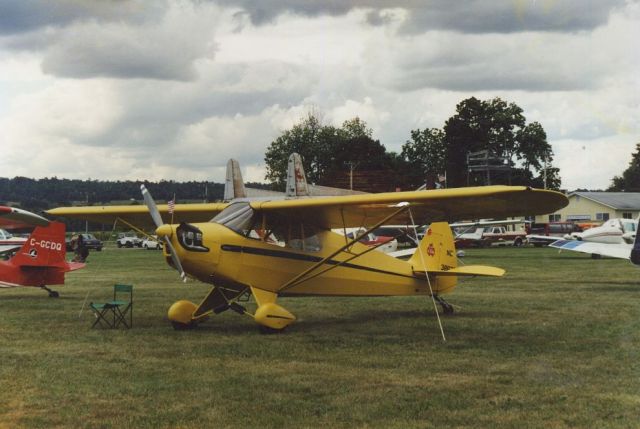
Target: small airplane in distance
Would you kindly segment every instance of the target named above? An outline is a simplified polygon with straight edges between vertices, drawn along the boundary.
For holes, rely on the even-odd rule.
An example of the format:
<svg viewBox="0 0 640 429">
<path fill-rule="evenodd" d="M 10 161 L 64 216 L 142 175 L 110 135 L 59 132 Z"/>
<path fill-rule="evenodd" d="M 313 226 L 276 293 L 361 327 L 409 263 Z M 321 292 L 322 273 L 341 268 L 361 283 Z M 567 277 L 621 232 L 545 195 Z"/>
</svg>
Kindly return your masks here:
<svg viewBox="0 0 640 429">
<path fill-rule="evenodd" d="M 599 242 L 579 240 L 568 240 L 564 239 L 553 242 L 548 246 L 562 250 L 566 250 L 584 253 L 591 254 L 593 258 L 598 258 L 602 256 L 629 260 L 635 265 L 640 265 L 640 242 L 638 238 L 638 234 L 626 234 L 622 234 L 623 242 Z M 638 223 L 633 227 L 637 230 Z"/>
<path fill-rule="evenodd" d="M 9 250 L 4 252 L 8 259 L 0 261 L 0 287 L 19 287 L 24 286 L 41 288 L 47 291 L 50 297 L 59 297 L 58 291 L 49 290 L 48 285 L 54 285 L 63 284 L 65 273 L 83 268 L 86 264 L 66 261 L 65 230 L 65 224 L 57 222 L 52 222 L 33 213 L 10 207 L 0 206 L 0 225 L 7 229 L 34 229 L 29 237 L 19 246 L 14 248 L 15 254 Z"/>
<path fill-rule="evenodd" d="M 168 263 L 180 273 L 181 278 L 191 277 L 214 286 L 199 305 L 182 299 L 169 308 L 169 319 L 176 329 L 192 327 L 212 315 L 229 309 L 252 318 L 266 332 L 280 331 L 297 319 L 294 315 L 276 302 L 279 296 L 383 296 L 414 295 L 429 296 L 449 314 L 454 308 L 441 297 L 456 287 L 458 276 L 502 276 L 505 270 L 484 266 L 458 266 L 451 230 L 446 221 L 450 219 L 490 217 L 494 218 L 549 213 L 567 205 L 568 199 L 561 193 L 515 186 L 488 186 L 466 188 L 309 198 L 239 201 L 231 203 L 175 205 L 175 221 L 169 222 L 166 206 L 157 207 L 147 190 L 141 187 L 146 206 L 92 207 L 63 207 L 47 211 L 52 215 L 109 223 L 116 217 L 144 222 L 143 215 L 151 215 L 157 234 L 165 243 L 163 252 Z M 393 220 L 401 224 L 418 225 L 431 223 L 416 252 L 408 261 L 399 260 L 358 242 L 363 234 L 350 239 L 331 230 L 362 227 L 365 234 Z M 239 303 L 251 294 L 257 307 L 253 312 Z"/>
<path fill-rule="evenodd" d="M 565 240 L 575 240 L 598 243 L 623 244 L 633 242 L 633 238 L 636 233 L 638 221 L 631 219 L 615 218 L 607 221 L 599 226 L 593 227 L 581 232 L 573 232 L 565 236 Z"/>
<path fill-rule="evenodd" d="M 223 201 L 230 202 L 228 201 L 243 199 L 249 200 L 264 199 L 268 199 L 272 200 L 278 198 L 286 199 L 310 197 L 328 196 L 351 195 L 365 194 L 365 192 L 351 190 L 311 184 L 307 182 L 306 175 L 303 166 L 302 160 L 300 155 L 296 153 L 292 153 L 288 160 L 287 175 L 287 179 L 284 193 L 276 191 L 245 187 L 238 161 L 234 159 L 230 159 L 227 163 L 225 184 Z"/>
<path fill-rule="evenodd" d="M 47 219 L 35 214 L 24 210 L 11 207 L 0 206 L 0 254 L 11 252 L 21 247 L 27 239 L 23 237 L 14 236 L 7 230 L 32 230 L 34 226 L 46 226 L 50 223 Z"/>
<path fill-rule="evenodd" d="M 22 246 L 27 239 L 24 237 L 20 237 L 14 236 L 5 229 L 0 229 L 0 254 L 7 252 L 10 252 Z"/>
</svg>

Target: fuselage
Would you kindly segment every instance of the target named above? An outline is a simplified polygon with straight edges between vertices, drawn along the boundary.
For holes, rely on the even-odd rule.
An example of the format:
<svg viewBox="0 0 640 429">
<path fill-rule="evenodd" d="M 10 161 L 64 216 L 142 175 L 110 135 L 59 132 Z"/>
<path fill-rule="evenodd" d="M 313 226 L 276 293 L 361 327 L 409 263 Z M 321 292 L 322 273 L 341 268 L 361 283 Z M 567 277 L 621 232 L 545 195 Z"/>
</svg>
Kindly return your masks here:
<svg viewBox="0 0 640 429">
<path fill-rule="evenodd" d="M 358 242 L 352 243 L 345 251 L 332 255 L 347 243 L 344 236 L 328 231 L 317 232 L 311 244 L 302 240 L 291 240 L 286 243 L 245 236 L 221 224 L 211 222 L 188 225 L 195 230 L 185 233 L 176 225 L 171 225 L 171 240 L 185 270 L 188 274 L 204 282 L 212 283 L 218 286 L 255 287 L 277 293 L 284 286 L 283 295 L 383 296 L 429 294 L 429 285 L 424 277 L 414 275 L 411 264 L 376 251 Z M 455 285 L 455 279 L 449 277 L 448 281 L 437 281 L 433 278 L 431 286 L 436 293 L 449 292 Z M 292 279 L 326 259 L 329 258 L 307 275 L 298 284 L 290 283 Z M 188 236 L 196 237 L 195 241 L 188 242 Z M 169 264 L 171 259 L 165 252 Z"/>
<path fill-rule="evenodd" d="M 600 226 L 588 229 L 584 232 L 574 233 L 571 234 L 572 238 L 588 242 L 618 244 L 632 242 L 636 232 L 637 221 L 630 219 L 617 219 L 611 219 Z"/>
</svg>

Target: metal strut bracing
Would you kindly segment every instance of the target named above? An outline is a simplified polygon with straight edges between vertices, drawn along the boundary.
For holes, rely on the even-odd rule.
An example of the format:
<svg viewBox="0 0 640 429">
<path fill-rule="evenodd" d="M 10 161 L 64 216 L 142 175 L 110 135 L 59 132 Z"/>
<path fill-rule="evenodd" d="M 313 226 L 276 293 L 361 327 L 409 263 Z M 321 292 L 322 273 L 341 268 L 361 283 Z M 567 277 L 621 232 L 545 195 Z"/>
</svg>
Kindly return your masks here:
<svg viewBox="0 0 640 429">
<path fill-rule="evenodd" d="M 366 251 L 358 254 L 344 261 L 340 261 L 336 264 L 318 274 L 310 275 L 315 271 L 337 255 L 353 245 L 372 231 L 386 223 L 391 219 L 410 208 L 409 204 L 400 206 L 400 208 L 365 231 L 351 240 L 347 240 L 345 244 L 332 253 L 297 275 L 280 287 L 276 293 L 281 293 L 305 281 L 315 277 L 329 270 L 337 267 L 345 263 L 374 249 L 374 248 L 369 249 Z"/>
</svg>

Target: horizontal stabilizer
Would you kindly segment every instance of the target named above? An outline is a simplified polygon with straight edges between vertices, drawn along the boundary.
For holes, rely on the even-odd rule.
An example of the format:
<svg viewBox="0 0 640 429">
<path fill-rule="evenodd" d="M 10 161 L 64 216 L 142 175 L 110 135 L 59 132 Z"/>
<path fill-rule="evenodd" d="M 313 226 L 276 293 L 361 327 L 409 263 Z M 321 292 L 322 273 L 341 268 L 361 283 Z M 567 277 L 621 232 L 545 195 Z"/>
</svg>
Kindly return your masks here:
<svg viewBox="0 0 640 429">
<path fill-rule="evenodd" d="M 429 273 L 439 276 L 487 276 L 500 277 L 505 274 L 505 270 L 500 268 L 488 266 L 476 265 L 466 265 L 444 270 L 430 270 Z M 416 271 L 413 273 L 424 275 L 424 271 Z"/>
</svg>

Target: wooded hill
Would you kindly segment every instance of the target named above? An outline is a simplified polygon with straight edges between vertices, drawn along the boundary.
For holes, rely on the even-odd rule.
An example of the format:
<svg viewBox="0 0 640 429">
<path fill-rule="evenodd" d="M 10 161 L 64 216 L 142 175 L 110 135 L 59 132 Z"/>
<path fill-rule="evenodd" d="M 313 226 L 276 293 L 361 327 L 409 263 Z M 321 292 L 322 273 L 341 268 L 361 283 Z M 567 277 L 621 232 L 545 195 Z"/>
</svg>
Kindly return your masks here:
<svg viewBox="0 0 640 429">
<path fill-rule="evenodd" d="M 23 177 L 0 178 L 0 205 L 8 205 L 17 206 L 30 211 L 36 212 L 60 206 L 85 205 L 142 204 L 140 185 L 144 184 L 158 202 L 165 202 L 175 197 L 177 203 L 213 201 L 222 199 L 225 185 L 221 183 L 199 181 L 177 182 L 164 180 L 159 182 L 139 181 L 116 181 L 60 179 L 56 178 L 32 179 Z M 250 183 L 246 186 L 257 188 L 267 188 L 266 184 Z"/>
</svg>

